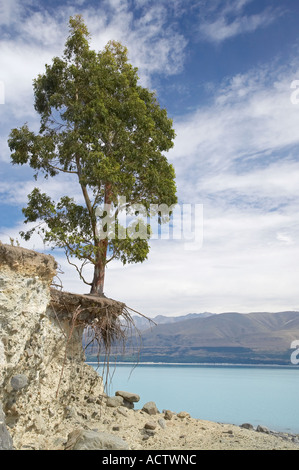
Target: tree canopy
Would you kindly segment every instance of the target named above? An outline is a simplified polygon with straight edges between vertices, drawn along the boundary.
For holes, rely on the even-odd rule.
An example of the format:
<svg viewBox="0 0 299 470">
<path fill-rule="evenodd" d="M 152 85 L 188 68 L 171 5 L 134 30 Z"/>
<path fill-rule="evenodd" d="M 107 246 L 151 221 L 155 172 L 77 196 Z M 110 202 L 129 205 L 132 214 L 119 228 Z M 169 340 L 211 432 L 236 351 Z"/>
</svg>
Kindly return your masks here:
<svg viewBox="0 0 299 470">
<path fill-rule="evenodd" d="M 11 130 L 9 144 L 13 164 L 29 164 L 35 171 L 35 179 L 41 174 L 46 178 L 53 177 L 61 173 L 70 174 L 74 184 L 65 187 L 64 196 L 56 201 L 36 187 L 29 195 L 27 206 L 23 209 L 25 223 L 39 222 L 34 228 L 20 234 L 28 240 L 36 229 L 41 233 L 45 241 L 54 247 L 63 248 L 69 261 L 74 258 L 82 262 L 81 268 L 74 264 L 82 280 L 91 286 L 91 293 L 103 295 L 105 267 L 113 259 L 118 259 L 125 263 L 143 262 L 149 254 L 150 225 L 140 219 L 133 229 L 123 228 L 118 220 L 115 224 L 113 236 L 109 236 L 108 217 L 119 212 L 119 198 L 125 201 L 122 208 L 129 214 L 136 203 L 143 207 L 146 215 L 150 215 L 151 206 L 165 204 L 169 207 L 177 202 L 174 167 L 167 161 L 165 154 L 173 145 L 175 134 L 172 121 L 160 106 L 155 93 L 139 85 L 138 70 L 129 63 L 127 48 L 118 42 L 111 40 L 101 52 L 90 49 L 90 35 L 82 17 L 78 15 L 70 18 L 69 31 L 63 56 L 53 58 L 51 65 L 46 65 L 44 73 L 39 75 L 33 82 L 35 102 L 34 106 L 40 117 L 40 128 L 38 133 L 31 132 L 27 124 Z M 91 262 L 94 266 L 94 280 L 87 281 L 84 277 L 82 267 Z M 146 236 L 135 236 L 143 222 Z M 74 195 L 79 188 L 83 203 L 76 202 Z"/>
</svg>

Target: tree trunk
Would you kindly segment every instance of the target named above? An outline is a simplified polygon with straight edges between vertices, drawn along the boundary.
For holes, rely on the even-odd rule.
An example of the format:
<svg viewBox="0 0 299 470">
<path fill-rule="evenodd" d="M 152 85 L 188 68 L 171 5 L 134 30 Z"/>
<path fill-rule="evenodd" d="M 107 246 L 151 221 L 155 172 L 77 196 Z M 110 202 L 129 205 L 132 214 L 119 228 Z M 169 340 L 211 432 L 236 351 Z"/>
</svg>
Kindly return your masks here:
<svg viewBox="0 0 299 470">
<path fill-rule="evenodd" d="M 94 295 L 104 296 L 104 289 L 105 269 L 105 265 L 101 260 L 95 265 L 94 270 L 94 275 L 90 293 Z"/>
<path fill-rule="evenodd" d="M 107 253 L 108 241 L 107 239 L 101 241 L 99 244 L 99 248 L 100 248 L 96 263 L 94 267 L 94 275 L 93 279 L 90 293 L 94 295 L 100 295 L 100 296 L 104 295 L 104 287 L 105 273 Z"/>
<path fill-rule="evenodd" d="M 92 284 L 90 293 L 94 295 L 98 295 L 103 296 L 104 294 L 104 289 L 105 271 L 107 260 L 108 238 L 104 238 L 98 242 L 98 248 L 99 248 L 97 257 L 94 269 L 94 276 Z M 110 206 L 111 202 L 111 184 L 107 182 L 105 189 L 104 204 Z"/>
</svg>

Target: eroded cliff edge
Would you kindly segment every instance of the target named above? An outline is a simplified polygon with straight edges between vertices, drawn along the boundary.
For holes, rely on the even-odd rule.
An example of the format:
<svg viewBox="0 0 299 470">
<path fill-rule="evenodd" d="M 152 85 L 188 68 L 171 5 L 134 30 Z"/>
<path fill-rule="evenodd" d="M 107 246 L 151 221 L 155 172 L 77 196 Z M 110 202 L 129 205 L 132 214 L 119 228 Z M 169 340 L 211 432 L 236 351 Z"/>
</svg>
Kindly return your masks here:
<svg viewBox="0 0 299 470">
<path fill-rule="evenodd" d="M 177 450 L 209 449 L 222 450 L 244 449 L 263 450 L 284 449 L 299 450 L 298 436 L 270 434 L 266 432 L 257 432 L 248 428 L 194 419 L 187 412 L 173 413 L 168 410 L 159 412 L 151 401 L 140 409 L 134 409 L 131 402 L 108 403 L 112 398 L 103 398 L 103 384 L 98 374 L 84 362 L 84 353 L 82 349 L 82 332 L 86 324 L 94 324 L 107 325 L 106 332 L 110 332 L 114 317 L 123 314 L 124 304 L 103 298 L 99 299 L 52 290 L 50 286 L 56 271 L 56 263 L 53 257 L 16 247 L 0 244 L 0 449 L 43 450 L 96 449 Z M 112 401 L 116 402 L 126 392 L 117 392 Z M 78 315 L 77 321 L 74 325 L 74 317 Z"/>
<path fill-rule="evenodd" d="M 86 418 L 100 418 L 103 393 L 103 383 L 97 372 L 90 366 L 86 364 L 82 344 L 82 334 L 86 323 L 102 310 L 109 311 L 109 299 L 96 300 L 87 296 L 66 293 L 51 289 L 51 283 L 56 273 L 57 264 L 53 257 L 22 248 L 0 244 L 0 403 L 5 414 L 7 428 L 12 438 L 14 449 L 20 449 L 26 447 L 35 449 L 52 448 L 55 439 L 61 439 L 66 421 L 72 426 L 83 426 Z M 74 316 L 79 312 L 84 321 L 74 327 Z"/>
</svg>

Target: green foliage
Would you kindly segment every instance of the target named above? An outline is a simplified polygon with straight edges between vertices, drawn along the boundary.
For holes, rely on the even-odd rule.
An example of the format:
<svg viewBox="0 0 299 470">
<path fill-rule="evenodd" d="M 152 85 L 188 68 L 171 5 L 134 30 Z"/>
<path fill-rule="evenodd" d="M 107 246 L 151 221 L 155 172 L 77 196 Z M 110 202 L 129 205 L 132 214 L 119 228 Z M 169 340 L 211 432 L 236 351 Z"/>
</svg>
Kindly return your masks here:
<svg viewBox="0 0 299 470">
<path fill-rule="evenodd" d="M 117 236 L 120 230 L 116 230 L 116 237 L 105 242 L 99 238 L 98 224 L 102 221 L 96 217 L 96 209 L 106 204 L 111 204 L 112 211 L 116 209 L 119 196 L 126 198 L 127 208 L 136 203 L 143 205 L 149 213 L 150 204 L 164 204 L 171 205 L 177 202 L 174 170 L 164 155 L 173 145 L 175 134 L 165 109 L 161 109 L 154 93 L 139 85 L 137 71 L 128 61 L 127 49 L 118 42 L 110 41 L 102 51 L 96 52 L 90 49 L 88 31 L 81 16 L 77 15 L 69 21 L 70 32 L 62 58 L 55 57 L 50 65 L 46 65 L 45 72 L 34 79 L 35 110 L 40 114 L 40 129 L 38 134 L 31 132 L 26 124 L 20 128 L 12 130 L 9 139 L 12 164 L 29 164 L 35 171 L 35 179 L 41 172 L 46 179 L 61 173 L 71 174 L 81 189 L 84 200 L 84 206 L 78 204 L 70 197 L 66 195 L 56 202 L 36 188 L 29 194 L 27 207 L 23 211 L 27 222 L 37 222 L 45 240 L 54 246 L 63 247 L 69 256 L 88 261 L 96 265 L 105 265 L 114 257 L 125 263 L 141 262 L 146 259 L 149 251 L 148 240 L 151 231 L 147 229 L 147 239 L 143 240 L 133 237 L 127 229 L 125 239 Z M 21 234 L 28 240 L 34 229 Z"/>
</svg>

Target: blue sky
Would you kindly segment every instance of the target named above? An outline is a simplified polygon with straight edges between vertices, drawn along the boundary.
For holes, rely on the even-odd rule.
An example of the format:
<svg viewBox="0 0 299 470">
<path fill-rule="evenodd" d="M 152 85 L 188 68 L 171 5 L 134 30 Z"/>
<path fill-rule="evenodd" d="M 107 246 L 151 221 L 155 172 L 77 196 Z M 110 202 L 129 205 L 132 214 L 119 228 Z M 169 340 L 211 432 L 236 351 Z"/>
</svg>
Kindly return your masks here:
<svg viewBox="0 0 299 470">
<path fill-rule="evenodd" d="M 296 90 L 291 88 L 292 81 L 299 80 L 299 38 L 298 33 L 299 3 L 294 0 L 279 2 L 260 0 L 185 0 L 155 1 L 141 0 L 69 1 L 0 0 L 0 79 L 5 89 L 5 103 L 0 105 L 0 201 L 1 207 L 0 240 L 8 244 L 11 237 L 19 240 L 22 246 L 42 251 L 48 250 L 38 236 L 25 243 L 18 234 L 23 228 L 22 208 L 26 203 L 27 194 L 37 185 L 54 197 L 58 197 L 66 190 L 79 194 L 71 180 L 63 178 L 35 182 L 30 168 L 11 166 L 7 141 L 10 130 L 27 122 L 32 130 L 39 130 L 39 121 L 33 107 L 32 81 L 54 57 L 62 53 L 68 32 L 68 20 L 71 15 L 81 12 L 92 35 L 91 47 L 100 51 L 110 39 L 118 40 L 128 48 L 130 61 L 138 67 L 141 84 L 157 91 L 159 101 L 173 119 L 177 137 L 168 157 L 175 167 L 180 203 L 203 205 L 203 244 L 200 250 L 186 250 L 184 240 L 153 240 L 149 259 L 144 264 L 125 266 L 111 262 L 106 277 L 106 294 L 126 302 L 129 306 L 150 316 L 209 311 L 218 313 L 228 311 L 277 311 L 287 309 L 298 309 L 299 233 L 299 105 L 290 98 Z M 74 292 L 87 292 L 60 252 L 54 252 L 64 274 L 60 275 L 65 289 Z"/>
</svg>

